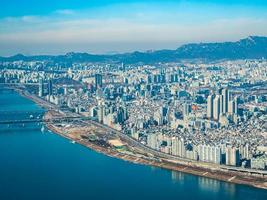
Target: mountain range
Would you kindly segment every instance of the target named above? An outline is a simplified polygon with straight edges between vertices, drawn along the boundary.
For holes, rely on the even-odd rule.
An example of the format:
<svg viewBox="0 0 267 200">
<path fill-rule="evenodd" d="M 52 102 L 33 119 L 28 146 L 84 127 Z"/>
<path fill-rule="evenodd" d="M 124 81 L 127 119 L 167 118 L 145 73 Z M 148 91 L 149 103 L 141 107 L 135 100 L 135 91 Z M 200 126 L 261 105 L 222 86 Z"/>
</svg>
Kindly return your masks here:
<svg viewBox="0 0 267 200">
<path fill-rule="evenodd" d="M 223 60 L 251 59 L 267 58 L 267 37 L 255 36 L 250 36 L 246 38 L 235 42 L 207 43 L 193 43 L 184 45 L 174 50 L 162 50 L 143 52 L 135 52 L 119 54 L 107 55 L 97 55 L 85 53 L 75 53 L 71 52 L 64 55 L 53 56 L 49 55 L 29 56 L 25 56 L 21 54 L 9 57 L 0 57 L 0 61 L 4 62 L 7 61 L 48 61 L 58 63 L 66 62 L 70 63 L 79 62 L 90 62 L 94 63 L 101 62 L 117 63 L 121 62 L 126 63 L 147 63 L 170 62 L 178 62 L 184 60 L 192 60 L 190 59 L 210 61 Z"/>
</svg>

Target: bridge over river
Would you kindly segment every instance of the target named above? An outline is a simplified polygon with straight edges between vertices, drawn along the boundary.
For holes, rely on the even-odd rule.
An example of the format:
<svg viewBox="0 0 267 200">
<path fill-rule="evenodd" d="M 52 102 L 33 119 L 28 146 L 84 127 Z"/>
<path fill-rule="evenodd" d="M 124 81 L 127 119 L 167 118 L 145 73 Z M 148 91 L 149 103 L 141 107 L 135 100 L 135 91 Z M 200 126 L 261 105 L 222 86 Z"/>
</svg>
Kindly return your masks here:
<svg viewBox="0 0 267 200">
<path fill-rule="evenodd" d="M 57 123 L 66 122 L 70 122 L 76 120 L 87 120 L 91 119 L 86 117 L 70 116 L 72 117 L 68 117 L 52 118 L 48 119 L 38 118 L 33 118 L 18 120 L 0 120 L 0 124 L 10 124 L 8 125 L 15 124 L 19 124 L 34 123 L 38 123 L 42 122 L 45 123 L 50 122 Z"/>
</svg>

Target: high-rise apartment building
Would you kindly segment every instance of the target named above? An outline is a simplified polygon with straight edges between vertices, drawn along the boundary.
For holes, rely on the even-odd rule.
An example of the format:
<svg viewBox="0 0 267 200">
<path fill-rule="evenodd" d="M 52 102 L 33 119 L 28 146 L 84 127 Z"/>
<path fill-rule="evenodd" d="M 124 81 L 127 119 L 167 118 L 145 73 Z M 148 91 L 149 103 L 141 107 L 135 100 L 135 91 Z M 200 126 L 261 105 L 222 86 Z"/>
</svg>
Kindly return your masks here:
<svg viewBox="0 0 267 200">
<path fill-rule="evenodd" d="M 97 89 L 102 87 L 103 83 L 103 76 L 100 74 L 95 74 L 95 88 Z"/>
<path fill-rule="evenodd" d="M 228 112 L 228 108 L 229 96 L 229 90 L 227 88 L 223 88 L 225 89 L 222 89 L 222 102 L 223 104 L 221 112 L 223 113 L 227 113 Z"/>
<path fill-rule="evenodd" d="M 218 95 L 216 95 L 213 102 L 213 116 L 214 120 L 219 120 L 220 112 L 220 96 Z"/>
<path fill-rule="evenodd" d="M 234 166 L 238 166 L 240 161 L 240 156 L 239 149 L 235 148 L 236 147 L 232 147 L 228 146 L 230 147 L 226 147 L 226 165 Z"/>
<path fill-rule="evenodd" d="M 43 80 L 41 77 L 39 80 L 39 84 L 38 87 L 39 85 L 39 89 L 38 96 L 40 97 L 44 96 L 44 85 Z"/>
</svg>

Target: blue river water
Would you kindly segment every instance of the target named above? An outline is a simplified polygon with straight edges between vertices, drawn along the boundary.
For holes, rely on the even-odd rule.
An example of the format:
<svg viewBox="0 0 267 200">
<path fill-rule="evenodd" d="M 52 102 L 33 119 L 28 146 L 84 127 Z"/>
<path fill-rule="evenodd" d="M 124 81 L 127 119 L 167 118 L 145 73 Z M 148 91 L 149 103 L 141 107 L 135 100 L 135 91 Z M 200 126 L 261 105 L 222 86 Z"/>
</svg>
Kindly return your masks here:
<svg viewBox="0 0 267 200">
<path fill-rule="evenodd" d="M 124 200 L 136 200 L 151 199 L 155 200 L 172 199 L 188 200 L 195 199 L 206 200 L 210 199 L 223 200 L 262 200 L 267 199 L 267 190 L 264 190 L 242 185 L 231 184 L 220 181 L 148 166 L 134 164 L 97 153 L 78 144 L 72 144 L 68 140 L 46 130 L 42 133 L 41 124 L 37 124 L 13 125 L 0 125 L 0 200 L 57 200 L 61 199 L 68 200 L 105 200 L 109 199 Z M 0 120 L 29 118 L 31 114 L 35 117 L 44 113 L 44 110 L 29 100 L 22 97 L 14 91 L 0 88 Z"/>
</svg>

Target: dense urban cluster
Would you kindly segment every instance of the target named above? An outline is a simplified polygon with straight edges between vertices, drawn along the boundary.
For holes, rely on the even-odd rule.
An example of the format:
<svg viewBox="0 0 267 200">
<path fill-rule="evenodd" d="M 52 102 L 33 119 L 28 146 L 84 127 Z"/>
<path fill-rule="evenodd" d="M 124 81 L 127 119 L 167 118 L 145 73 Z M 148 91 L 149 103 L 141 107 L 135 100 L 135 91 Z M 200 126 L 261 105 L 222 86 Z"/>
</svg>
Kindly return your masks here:
<svg viewBox="0 0 267 200">
<path fill-rule="evenodd" d="M 28 90 L 57 105 L 62 109 L 68 109 L 84 115 L 133 137 L 141 143 L 151 148 L 180 158 L 210 163 L 263 170 L 267 168 L 267 60 L 239 60 L 237 61 L 225 61 L 209 64 L 197 63 L 162 63 L 151 65 L 106 64 L 74 63 L 66 65 L 60 63 L 54 64 L 47 62 L 4 62 L 0 64 L 1 69 L 0 78 L 1 84 L 17 84 L 25 85 Z"/>
</svg>

